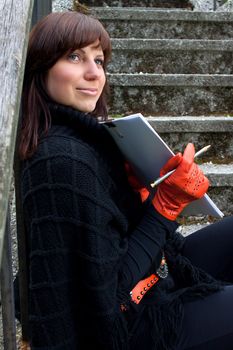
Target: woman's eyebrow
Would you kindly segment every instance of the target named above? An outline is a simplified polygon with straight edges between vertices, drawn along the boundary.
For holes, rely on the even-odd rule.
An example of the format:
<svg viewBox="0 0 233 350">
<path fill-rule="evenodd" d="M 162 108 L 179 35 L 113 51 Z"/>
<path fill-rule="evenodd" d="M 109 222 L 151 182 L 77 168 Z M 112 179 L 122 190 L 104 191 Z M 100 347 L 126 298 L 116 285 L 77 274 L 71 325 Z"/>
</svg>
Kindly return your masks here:
<svg viewBox="0 0 233 350">
<path fill-rule="evenodd" d="M 102 48 L 99 42 L 97 45 L 90 46 L 92 47 L 90 48 L 96 49 L 100 49 L 101 52 Z M 86 54 L 86 53 L 85 49 L 81 48 L 79 48 L 74 51 L 80 51 L 85 54 Z"/>
<path fill-rule="evenodd" d="M 100 42 L 95 45 L 91 46 L 92 48 L 97 49 L 99 48 L 102 49 Z"/>
</svg>

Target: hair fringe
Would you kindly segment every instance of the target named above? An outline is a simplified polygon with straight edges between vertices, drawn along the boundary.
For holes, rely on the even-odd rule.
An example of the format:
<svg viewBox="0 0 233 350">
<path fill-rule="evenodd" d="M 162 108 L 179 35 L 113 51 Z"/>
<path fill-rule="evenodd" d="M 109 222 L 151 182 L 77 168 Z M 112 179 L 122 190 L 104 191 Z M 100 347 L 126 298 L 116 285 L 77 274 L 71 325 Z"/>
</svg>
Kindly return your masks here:
<svg viewBox="0 0 233 350">
<path fill-rule="evenodd" d="M 90 14 L 90 10 L 86 5 L 82 4 L 77 0 L 73 0 L 73 5 L 72 10 L 78 12 L 88 15 Z"/>
</svg>

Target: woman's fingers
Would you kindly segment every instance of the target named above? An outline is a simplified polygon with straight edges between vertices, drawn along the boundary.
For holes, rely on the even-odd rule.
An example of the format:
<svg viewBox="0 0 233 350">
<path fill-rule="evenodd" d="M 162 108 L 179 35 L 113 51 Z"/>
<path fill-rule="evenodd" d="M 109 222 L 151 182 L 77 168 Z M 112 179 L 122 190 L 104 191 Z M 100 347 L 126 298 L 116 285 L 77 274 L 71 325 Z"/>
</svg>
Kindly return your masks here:
<svg viewBox="0 0 233 350">
<path fill-rule="evenodd" d="M 181 153 L 180 152 L 178 153 L 167 161 L 167 162 L 163 167 L 160 172 L 160 176 L 162 176 L 166 174 L 168 172 L 178 167 L 178 166 L 181 162 L 183 158 Z"/>
</svg>

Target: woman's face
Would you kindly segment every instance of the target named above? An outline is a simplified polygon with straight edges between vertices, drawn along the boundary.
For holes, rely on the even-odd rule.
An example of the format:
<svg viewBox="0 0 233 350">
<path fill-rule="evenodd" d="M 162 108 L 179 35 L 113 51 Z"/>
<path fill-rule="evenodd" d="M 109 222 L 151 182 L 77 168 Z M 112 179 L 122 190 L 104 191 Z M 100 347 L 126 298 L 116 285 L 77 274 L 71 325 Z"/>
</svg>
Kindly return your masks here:
<svg viewBox="0 0 233 350">
<path fill-rule="evenodd" d="M 98 100 L 103 90 L 106 79 L 105 73 L 103 68 L 104 56 L 99 40 L 96 40 L 95 42 L 83 48 L 76 50 L 70 54 L 67 54 L 58 60 L 52 68 L 48 72 L 46 82 L 47 91 L 49 95 L 55 102 L 72 107 L 83 112 L 92 112 L 95 108 Z"/>
</svg>

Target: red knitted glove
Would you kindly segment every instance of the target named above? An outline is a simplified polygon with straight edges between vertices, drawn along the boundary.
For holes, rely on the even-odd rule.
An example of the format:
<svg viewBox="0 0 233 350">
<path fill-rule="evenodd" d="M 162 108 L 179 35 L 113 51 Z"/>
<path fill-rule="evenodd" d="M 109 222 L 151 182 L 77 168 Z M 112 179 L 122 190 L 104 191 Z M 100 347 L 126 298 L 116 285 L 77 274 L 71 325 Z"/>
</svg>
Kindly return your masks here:
<svg viewBox="0 0 233 350">
<path fill-rule="evenodd" d="M 125 163 L 125 167 L 128 179 L 129 182 L 131 186 L 134 190 L 135 191 L 140 193 L 141 199 L 143 203 L 146 199 L 147 199 L 149 195 L 149 191 L 144 187 L 143 186 L 136 177 L 131 167 L 128 163 Z"/>
<path fill-rule="evenodd" d="M 209 186 L 209 181 L 204 175 L 202 171 L 194 161 L 195 150 L 193 144 L 189 143 L 186 147 L 182 158 L 182 154 L 178 154 L 170 159 L 160 171 L 160 176 L 164 175 L 168 172 L 176 168 L 176 171 L 172 174 L 159 185 L 158 186 L 155 196 L 152 202 L 157 211 L 162 215 L 171 220 L 175 220 L 184 208 L 191 202 L 202 197 L 206 192 Z"/>
</svg>

